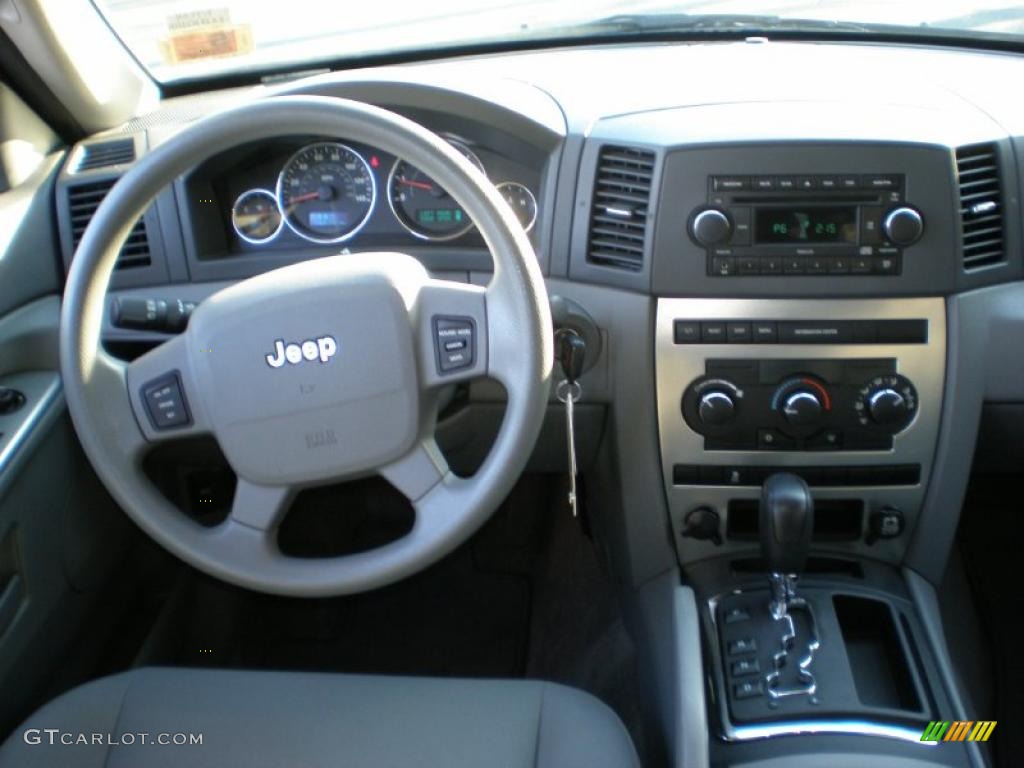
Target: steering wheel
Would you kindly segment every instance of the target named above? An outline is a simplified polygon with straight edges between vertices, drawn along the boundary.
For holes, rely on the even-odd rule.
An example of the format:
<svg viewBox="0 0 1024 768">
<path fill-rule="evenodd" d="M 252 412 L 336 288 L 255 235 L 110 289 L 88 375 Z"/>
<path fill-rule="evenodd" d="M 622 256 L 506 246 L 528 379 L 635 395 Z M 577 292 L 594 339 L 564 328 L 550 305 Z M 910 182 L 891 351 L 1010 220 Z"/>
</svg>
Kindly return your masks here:
<svg viewBox="0 0 1024 768">
<path fill-rule="evenodd" d="M 204 118 L 154 149 L 122 177 L 96 211 L 72 262 L 62 306 L 60 359 L 67 404 L 83 448 L 110 493 L 143 530 L 176 556 L 212 576 L 253 590 L 293 596 L 330 596 L 368 590 L 398 580 L 436 561 L 472 534 L 496 509 L 522 471 L 539 433 L 550 387 L 553 343 L 548 298 L 534 252 L 515 216 L 483 174 L 441 138 L 395 113 L 353 101 L 315 96 L 277 96 Z M 408 255 L 387 252 L 329 256 L 277 269 L 227 287 L 199 304 L 184 332 L 127 364 L 103 351 L 101 337 L 107 289 L 120 250 L 135 222 L 162 188 L 207 158 L 245 142 L 296 134 L 339 137 L 373 146 L 415 164 L 451 194 L 475 222 L 493 257 L 494 277 L 486 288 L 430 278 L 421 264 Z M 298 489 L 373 474 L 380 474 L 410 500 L 416 516 L 410 533 L 377 549 L 333 558 L 307 559 L 283 555 L 276 543 L 277 529 Z M 202 527 L 170 503 L 147 478 L 142 466 L 147 451 L 165 440 L 212 434 L 238 478 L 230 515 L 216 527 Z M 506 415 L 490 453 L 472 478 L 455 477 L 433 439 L 438 387 L 485 375 L 500 381 L 508 395 Z"/>
</svg>

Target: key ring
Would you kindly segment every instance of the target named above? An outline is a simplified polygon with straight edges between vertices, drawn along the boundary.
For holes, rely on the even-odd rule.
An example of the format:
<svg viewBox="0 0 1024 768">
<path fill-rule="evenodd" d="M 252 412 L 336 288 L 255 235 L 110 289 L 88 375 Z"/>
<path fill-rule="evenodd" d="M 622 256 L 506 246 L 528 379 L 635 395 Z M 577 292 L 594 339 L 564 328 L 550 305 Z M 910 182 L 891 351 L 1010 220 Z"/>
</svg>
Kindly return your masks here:
<svg viewBox="0 0 1024 768">
<path fill-rule="evenodd" d="M 560 402 L 565 403 L 570 396 L 574 403 L 580 399 L 582 391 L 579 382 L 573 382 L 563 379 L 557 383 L 555 391 L 556 397 Z"/>
</svg>

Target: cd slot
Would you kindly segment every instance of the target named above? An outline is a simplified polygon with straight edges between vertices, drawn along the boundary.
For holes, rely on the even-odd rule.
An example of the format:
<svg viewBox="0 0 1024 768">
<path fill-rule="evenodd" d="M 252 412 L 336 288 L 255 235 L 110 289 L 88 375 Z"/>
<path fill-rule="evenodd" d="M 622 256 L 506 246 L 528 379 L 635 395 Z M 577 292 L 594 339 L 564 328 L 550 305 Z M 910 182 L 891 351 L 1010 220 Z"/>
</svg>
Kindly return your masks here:
<svg viewBox="0 0 1024 768">
<path fill-rule="evenodd" d="M 786 205 L 796 203 L 802 204 L 827 206 L 837 203 L 843 203 L 863 205 L 880 205 L 884 202 L 880 196 L 867 196 L 856 194 L 843 194 L 796 195 L 788 194 L 758 195 L 739 195 L 730 197 L 728 202 L 732 205 L 771 204 Z"/>
</svg>

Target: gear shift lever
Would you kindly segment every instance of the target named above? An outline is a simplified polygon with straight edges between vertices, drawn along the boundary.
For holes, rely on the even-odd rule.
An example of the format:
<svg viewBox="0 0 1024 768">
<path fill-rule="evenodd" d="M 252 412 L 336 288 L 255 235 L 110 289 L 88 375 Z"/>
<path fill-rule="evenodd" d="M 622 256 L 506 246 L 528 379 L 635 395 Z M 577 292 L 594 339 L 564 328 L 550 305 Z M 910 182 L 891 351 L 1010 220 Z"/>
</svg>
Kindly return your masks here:
<svg viewBox="0 0 1024 768">
<path fill-rule="evenodd" d="M 787 615 L 789 603 L 795 595 L 795 579 L 804 567 L 809 549 L 813 525 L 813 501 L 808 487 L 804 479 L 792 474 L 781 473 L 768 476 L 762 487 L 759 514 L 760 533 L 762 552 L 767 564 L 772 594 L 771 613 L 776 620 Z"/>
</svg>

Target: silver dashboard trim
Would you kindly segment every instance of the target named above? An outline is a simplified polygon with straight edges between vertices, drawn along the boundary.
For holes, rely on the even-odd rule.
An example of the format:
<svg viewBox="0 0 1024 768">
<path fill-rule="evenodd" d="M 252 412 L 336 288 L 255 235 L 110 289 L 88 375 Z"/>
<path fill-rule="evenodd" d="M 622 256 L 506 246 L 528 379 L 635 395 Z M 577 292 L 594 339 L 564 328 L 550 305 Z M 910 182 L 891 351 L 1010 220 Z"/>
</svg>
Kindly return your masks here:
<svg viewBox="0 0 1024 768">
<path fill-rule="evenodd" d="M 708 557 L 728 554 L 755 546 L 757 542 L 725 542 L 722 546 L 681 537 L 683 516 L 698 506 L 712 506 L 726 524 L 729 499 L 758 498 L 758 487 L 705 486 L 675 486 L 672 481 L 673 464 L 711 464 L 751 466 L 850 466 L 892 463 L 921 465 L 921 478 L 918 486 L 815 488 L 815 495 L 824 498 L 860 498 L 872 509 L 889 504 L 899 507 L 908 521 L 903 536 L 868 546 L 862 541 L 815 544 L 815 549 L 860 554 L 898 564 L 912 535 L 928 483 L 936 449 L 942 408 L 946 358 L 946 316 L 943 298 L 871 299 L 701 299 L 659 298 L 655 326 L 656 397 L 663 478 L 679 557 L 683 564 Z M 895 438 L 892 451 L 705 451 L 702 436 L 691 429 L 682 418 L 680 403 L 685 386 L 705 373 L 705 361 L 709 359 L 809 359 L 896 358 L 898 371 L 916 384 L 920 409 L 913 422 Z M 928 344 L 675 344 L 674 321 L 678 320 L 830 320 L 927 319 L 929 332 Z"/>
</svg>

